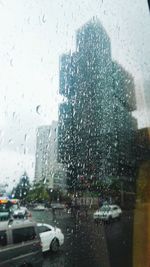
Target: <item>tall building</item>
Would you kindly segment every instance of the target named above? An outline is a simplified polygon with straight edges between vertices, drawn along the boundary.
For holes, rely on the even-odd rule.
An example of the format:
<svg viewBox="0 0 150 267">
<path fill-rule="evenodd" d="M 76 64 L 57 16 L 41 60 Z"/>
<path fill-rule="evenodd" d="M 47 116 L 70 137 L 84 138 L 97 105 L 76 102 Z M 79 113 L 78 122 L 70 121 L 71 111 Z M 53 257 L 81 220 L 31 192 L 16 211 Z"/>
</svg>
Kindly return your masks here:
<svg viewBox="0 0 150 267">
<path fill-rule="evenodd" d="M 66 174 L 66 170 L 63 164 L 58 163 L 58 147 L 57 130 L 58 126 L 57 122 L 53 121 L 51 126 L 42 126 L 38 128 L 37 132 L 36 153 L 35 177 L 35 181 L 45 181 L 47 182 L 49 187 L 52 188 L 59 188 L 64 189 L 65 187 Z"/>
<path fill-rule="evenodd" d="M 132 117 L 132 113 L 136 108 L 134 82 L 132 76 L 120 65 L 116 62 L 112 60 L 111 53 L 111 43 L 109 37 L 99 20 L 94 18 L 77 31 L 76 42 L 76 51 L 71 54 L 63 54 L 60 60 L 60 94 L 66 97 L 66 101 L 60 105 L 59 112 L 58 140 L 59 154 L 59 160 L 68 165 L 68 179 L 71 186 L 79 176 L 83 175 L 87 177 L 94 176 L 98 179 L 105 178 L 109 176 L 130 177 L 134 177 L 135 167 L 135 140 L 137 125 L 136 120 Z"/>
</svg>

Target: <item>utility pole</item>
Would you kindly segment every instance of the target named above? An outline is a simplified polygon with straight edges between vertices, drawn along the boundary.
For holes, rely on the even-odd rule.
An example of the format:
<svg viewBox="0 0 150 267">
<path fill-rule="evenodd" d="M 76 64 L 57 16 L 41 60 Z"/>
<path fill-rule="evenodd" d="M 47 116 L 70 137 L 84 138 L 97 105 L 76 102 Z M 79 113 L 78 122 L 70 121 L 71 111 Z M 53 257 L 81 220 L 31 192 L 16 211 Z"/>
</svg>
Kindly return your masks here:
<svg viewBox="0 0 150 267">
<path fill-rule="evenodd" d="M 121 206 L 125 205 L 124 204 L 124 196 L 123 185 L 123 181 L 121 181 Z"/>
</svg>

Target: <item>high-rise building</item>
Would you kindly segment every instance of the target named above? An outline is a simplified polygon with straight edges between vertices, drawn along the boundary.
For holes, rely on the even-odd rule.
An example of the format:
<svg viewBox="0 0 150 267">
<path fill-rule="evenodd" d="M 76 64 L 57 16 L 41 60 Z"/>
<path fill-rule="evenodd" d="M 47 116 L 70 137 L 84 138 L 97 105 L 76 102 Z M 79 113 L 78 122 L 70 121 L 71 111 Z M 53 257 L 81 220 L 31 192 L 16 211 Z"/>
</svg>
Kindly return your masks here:
<svg viewBox="0 0 150 267">
<path fill-rule="evenodd" d="M 110 176 L 129 177 L 134 176 L 135 168 L 135 140 L 137 125 L 136 120 L 132 117 L 132 113 L 136 108 L 134 82 L 132 76 L 120 65 L 116 62 L 112 60 L 111 53 L 111 43 L 109 37 L 99 20 L 94 18 L 77 31 L 76 44 L 76 51 L 71 54 L 62 55 L 60 62 L 60 94 L 66 97 L 67 101 L 60 105 L 59 112 L 58 140 L 59 154 L 59 160 L 68 165 L 68 175 L 70 178 L 70 184 L 74 183 L 78 176 L 82 175 L 87 176 L 96 176 L 98 179 Z"/>
<path fill-rule="evenodd" d="M 35 176 L 35 181 L 43 181 L 47 182 L 49 187 L 52 188 L 59 188 L 64 189 L 65 187 L 66 174 L 66 170 L 63 164 L 58 163 L 58 144 L 57 133 L 58 123 L 54 121 L 53 121 L 51 126 L 42 126 L 38 128 L 37 133 L 36 154 Z"/>
</svg>

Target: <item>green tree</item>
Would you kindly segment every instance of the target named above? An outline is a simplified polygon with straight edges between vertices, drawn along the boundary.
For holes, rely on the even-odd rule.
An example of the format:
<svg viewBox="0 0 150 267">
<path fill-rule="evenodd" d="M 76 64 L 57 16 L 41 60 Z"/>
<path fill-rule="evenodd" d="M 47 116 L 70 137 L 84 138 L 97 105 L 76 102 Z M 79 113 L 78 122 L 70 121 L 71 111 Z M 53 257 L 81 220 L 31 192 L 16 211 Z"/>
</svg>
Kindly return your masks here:
<svg viewBox="0 0 150 267">
<path fill-rule="evenodd" d="M 30 202 L 41 202 L 50 201 L 49 193 L 48 191 L 48 187 L 47 182 L 46 184 L 44 180 L 40 180 L 42 181 L 36 182 L 34 183 L 29 192 L 26 198 L 27 201 Z"/>
<path fill-rule="evenodd" d="M 19 182 L 16 187 L 17 188 L 13 188 L 13 190 L 12 194 L 13 194 L 15 198 L 22 200 L 24 200 L 27 196 L 29 192 L 30 188 L 30 181 L 28 176 L 26 172 L 24 172 L 24 173 L 20 178 Z"/>
</svg>

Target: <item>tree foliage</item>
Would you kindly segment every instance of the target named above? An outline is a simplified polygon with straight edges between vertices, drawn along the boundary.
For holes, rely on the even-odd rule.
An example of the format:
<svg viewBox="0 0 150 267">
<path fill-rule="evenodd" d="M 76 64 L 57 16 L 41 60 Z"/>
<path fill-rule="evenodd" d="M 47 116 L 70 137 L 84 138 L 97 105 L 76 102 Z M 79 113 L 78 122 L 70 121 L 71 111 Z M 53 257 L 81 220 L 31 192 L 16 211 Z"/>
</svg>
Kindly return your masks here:
<svg viewBox="0 0 150 267">
<path fill-rule="evenodd" d="M 16 187 L 13 189 L 12 194 L 13 194 L 15 198 L 22 200 L 24 200 L 27 196 L 29 192 L 30 188 L 30 181 L 28 176 L 26 172 L 23 172 L 25 173 L 21 176 L 19 181 Z"/>
<path fill-rule="evenodd" d="M 27 196 L 26 200 L 29 202 L 42 202 L 49 201 L 49 195 L 48 191 L 47 186 L 43 181 L 42 179 L 41 181 L 37 182 L 34 183 L 30 190 L 28 195 Z"/>
</svg>

